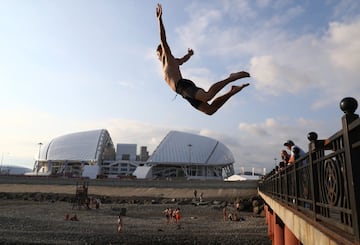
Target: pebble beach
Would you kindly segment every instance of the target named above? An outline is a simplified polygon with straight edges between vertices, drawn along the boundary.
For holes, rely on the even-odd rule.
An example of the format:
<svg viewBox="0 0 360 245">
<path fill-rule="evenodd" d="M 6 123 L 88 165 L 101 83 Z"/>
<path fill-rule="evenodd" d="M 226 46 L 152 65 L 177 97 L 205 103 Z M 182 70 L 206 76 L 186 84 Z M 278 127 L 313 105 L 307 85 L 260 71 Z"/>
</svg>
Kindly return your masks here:
<svg viewBox="0 0 360 245">
<path fill-rule="evenodd" d="M 7 244 L 194 244 L 272 244 L 267 235 L 267 226 L 262 212 L 256 213 L 245 210 L 240 212 L 241 221 L 224 220 L 222 207 L 226 206 L 227 214 L 235 210 L 231 197 L 228 201 L 218 197 L 208 197 L 205 202 L 200 205 L 196 205 L 191 198 L 162 198 L 142 197 L 140 192 L 131 196 L 118 198 L 110 198 L 102 197 L 103 202 L 97 210 L 93 205 L 89 209 L 84 206 L 74 206 L 71 195 L 56 193 L 55 186 L 53 192 L 49 193 L 39 192 L 39 186 L 29 186 L 34 189 L 23 192 L 19 191 L 22 187 L 18 185 L 0 185 L 0 244 Z M 181 218 L 178 224 L 173 221 L 168 223 L 163 212 L 168 207 L 181 209 Z M 121 214 L 123 226 L 121 232 L 117 232 L 117 217 Z M 67 215 L 71 217 L 77 215 L 78 221 L 66 220 Z M 183 189 L 184 193 L 190 191 Z"/>
</svg>

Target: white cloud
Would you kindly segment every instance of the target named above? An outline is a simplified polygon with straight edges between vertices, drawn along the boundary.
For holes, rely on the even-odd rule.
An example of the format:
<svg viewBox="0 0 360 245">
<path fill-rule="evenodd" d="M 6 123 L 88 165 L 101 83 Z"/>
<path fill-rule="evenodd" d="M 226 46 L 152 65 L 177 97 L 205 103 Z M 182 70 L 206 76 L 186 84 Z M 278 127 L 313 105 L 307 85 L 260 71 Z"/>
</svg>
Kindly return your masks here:
<svg viewBox="0 0 360 245">
<path fill-rule="evenodd" d="M 239 129 L 251 134 L 254 135 L 262 137 L 268 135 L 268 133 L 264 130 L 262 126 L 259 126 L 255 124 L 240 123 L 239 128 Z"/>
<path fill-rule="evenodd" d="M 198 46 L 202 45 L 207 42 L 209 38 L 208 33 L 210 33 L 213 28 L 213 24 L 220 19 L 221 15 L 220 11 L 213 9 L 200 9 L 200 10 L 193 12 L 190 22 L 186 25 L 183 26 L 176 29 L 177 34 L 178 33 L 181 40 L 180 41 L 184 47 L 192 47 L 196 50 Z"/>
<path fill-rule="evenodd" d="M 254 57 L 250 60 L 251 64 L 250 72 L 253 78 L 257 80 L 255 87 L 262 92 L 271 94 L 275 95 L 279 95 L 285 92 L 288 93 L 296 94 L 300 91 L 308 87 L 312 79 L 310 77 L 305 71 L 301 71 L 298 67 L 294 67 L 294 66 L 288 63 L 284 64 L 279 64 L 274 56 L 263 56 L 259 57 Z"/>
<path fill-rule="evenodd" d="M 360 38 L 360 21 L 348 24 L 335 22 L 330 23 L 329 30 L 329 36 L 325 41 L 328 45 L 328 49 L 330 60 L 333 63 L 334 67 L 339 67 L 344 69 L 350 72 L 358 72 L 360 65 L 360 55 L 356 55 L 360 53 L 360 42 L 358 41 Z"/>
<path fill-rule="evenodd" d="M 283 93 L 292 93 L 294 94 L 305 93 L 310 90 L 318 90 L 319 92 L 313 103 L 313 108 L 317 109 L 332 103 L 349 94 L 355 96 L 360 93 L 360 84 L 357 79 L 360 75 L 360 55 L 354 55 L 360 53 L 360 45 L 358 41 L 360 37 L 360 20 L 349 24 L 343 23 L 334 23 L 330 24 L 328 33 L 325 36 L 319 37 L 312 35 L 301 36 L 295 39 L 291 39 L 285 36 L 281 39 L 278 39 L 278 44 L 271 43 L 275 45 L 267 50 L 267 55 L 261 55 L 261 51 L 253 50 L 254 54 L 258 53 L 260 55 L 254 55 L 250 62 L 250 72 L 256 81 L 254 84 L 259 92 L 275 95 L 279 95 Z M 258 40 L 253 39 L 256 44 L 254 47 L 263 47 L 267 45 Z"/>
</svg>

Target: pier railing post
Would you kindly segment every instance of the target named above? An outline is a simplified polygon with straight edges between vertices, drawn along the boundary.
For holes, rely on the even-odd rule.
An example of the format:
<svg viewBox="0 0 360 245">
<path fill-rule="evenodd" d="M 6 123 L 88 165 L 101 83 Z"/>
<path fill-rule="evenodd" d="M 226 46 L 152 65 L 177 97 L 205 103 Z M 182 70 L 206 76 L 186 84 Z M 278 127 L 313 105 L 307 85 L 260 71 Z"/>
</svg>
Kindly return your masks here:
<svg viewBox="0 0 360 245">
<path fill-rule="evenodd" d="M 312 207 L 313 215 L 314 220 L 316 220 L 316 215 L 319 211 L 317 206 L 316 205 L 317 199 L 319 196 L 319 184 L 317 169 L 316 165 L 314 164 L 315 160 L 316 162 L 317 156 L 316 152 L 318 143 L 317 142 L 317 134 L 314 132 L 310 132 L 308 135 L 308 140 L 310 141 L 309 146 L 309 167 L 310 187 Z"/>
<path fill-rule="evenodd" d="M 360 232 L 359 228 L 360 216 L 360 210 L 358 209 L 360 205 L 360 180 L 359 176 L 360 170 L 360 125 L 356 125 L 352 127 L 352 122 L 353 122 L 360 117 L 354 113 L 357 108 L 357 101 L 353 98 L 344 98 L 340 103 L 340 108 L 346 114 L 342 116 L 343 137 L 346 163 L 346 167 L 348 179 L 348 183 L 351 209 L 352 213 L 352 219 L 353 231 L 358 244 L 360 241 Z"/>
</svg>

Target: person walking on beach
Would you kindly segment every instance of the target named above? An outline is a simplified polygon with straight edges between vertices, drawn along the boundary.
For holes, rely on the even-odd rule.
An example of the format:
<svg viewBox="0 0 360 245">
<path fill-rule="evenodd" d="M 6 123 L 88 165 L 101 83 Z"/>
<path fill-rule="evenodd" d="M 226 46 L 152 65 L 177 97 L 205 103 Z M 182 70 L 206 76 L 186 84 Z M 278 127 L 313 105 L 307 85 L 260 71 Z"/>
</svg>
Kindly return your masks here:
<svg viewBox="0 0 360 245">
<path fill-rule="evenodd" d="M 170 222 L 171 214 L 172 216 L 170 208 L 166 208 L 163 212 L 166 218 L 166 222 L 169 223 Z"/>
<path fill-rule="evenodd" d="M 169 216 L 169 220 L 171 223 L 174 219 L 174 217 L 175 209 L 174 211 L 172 207 L 171 206 L 168 210 Z"/>
<path fill-rule="evenodd" d="M 181 228 L 180 221 L 181 217 L 180 208 L 176 208 L 175 213 L 175 220 L 178 227 L 179 230 Z"/>
<path fill-rule="evenodd" d="M 188 101 L 194 108 L 208 115 L 213 115 L 218 109 L 224 105 L 226 101 L 246 87 L 250 84 L 246 83 L 239 86 L 232 86 L 230 90 L 225 94 L 216 98 L 211 104 L 207 103 L 211 100 L 228 84 L 239 79 L 250 77 L 249 73 L 244 71 L 232 73 L 225 79 L 215 83 L 206 91 L 202 88 L 197 87 L 193 81 L 183 78 L 180 70 L 180 66 L 189 60 L 194 53 L 192 49 L 188 49 L 188 53 L 181 58 L 175 58 L 172 54 L 171 50 L 167 42 L 166 37 L 165 30 L 162 19 L 162 6 L 158 3 L 156 10 L 156 14 L 158 21 L 160 32 L 160 43 L 157 48 L 157 54 L 159 59 L 162 63 L 162 67 L 164 79 L 171 89 L 178 94 L 182 95 L 184 99 Z"/>
<path fill-rule="evenodd" d="M 122 220 L 121 216 L 119 214 L 117 222 L 117 229 L 118 233 L 120 233 L 123 227 Z"/>
</svg>

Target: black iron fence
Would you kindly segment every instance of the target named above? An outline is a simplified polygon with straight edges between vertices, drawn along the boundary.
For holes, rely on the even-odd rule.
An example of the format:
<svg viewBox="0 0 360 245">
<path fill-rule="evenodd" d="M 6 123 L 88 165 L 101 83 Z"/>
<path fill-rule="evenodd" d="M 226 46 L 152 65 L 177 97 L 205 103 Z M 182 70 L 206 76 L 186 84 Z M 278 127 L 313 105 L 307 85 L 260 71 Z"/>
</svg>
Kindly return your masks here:
<svg viewBox="0 0 360 245">
<path fill-rule="evenodd" d="M 340 103 L 341 110 L 345 113 L 342 118 L 342 129 L 327 139 L 322 140 L 318 140 L 315 132 L 308 133 L 309 145 L 309 151 L 294 163 L 277 172 L 273 172 L 265 176 L 259 187 L 262 192 L 286 205 L 288 205 L 314 220 L 318 225 L 322 225 L 351 237 L 358 242 L 360 241 L 359 235 L 360 207 L 360 121 L 359 116 L 354 112 L 357 108 L 357 101 L 352 98 L 344 98 Z"/>
</svg>

